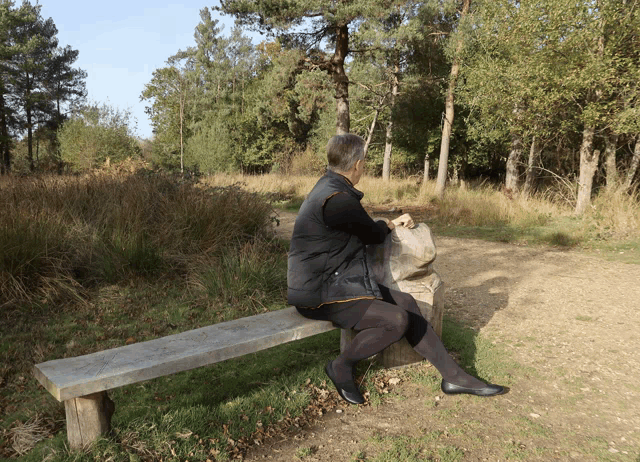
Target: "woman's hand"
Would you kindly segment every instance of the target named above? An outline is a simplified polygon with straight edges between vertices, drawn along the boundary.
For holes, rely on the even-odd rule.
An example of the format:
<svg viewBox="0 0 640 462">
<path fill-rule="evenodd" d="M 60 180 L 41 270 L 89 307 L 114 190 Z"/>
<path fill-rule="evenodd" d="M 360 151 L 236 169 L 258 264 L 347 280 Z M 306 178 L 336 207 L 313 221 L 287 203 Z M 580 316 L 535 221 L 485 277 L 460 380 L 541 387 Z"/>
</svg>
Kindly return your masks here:
<svg viewBox="0 0 640 462">
<path fill-rule="evenodd" d="M 393 224 L 393 228 L 390 229 L 392 229 L 398 226 L 403 226 L 407 228 L 414 228 L 415 224 L 412 218 L 409 214 L 404 214 L 399 217 L 395 219 L 390 221 L 390 224 Z"/>
</svg>

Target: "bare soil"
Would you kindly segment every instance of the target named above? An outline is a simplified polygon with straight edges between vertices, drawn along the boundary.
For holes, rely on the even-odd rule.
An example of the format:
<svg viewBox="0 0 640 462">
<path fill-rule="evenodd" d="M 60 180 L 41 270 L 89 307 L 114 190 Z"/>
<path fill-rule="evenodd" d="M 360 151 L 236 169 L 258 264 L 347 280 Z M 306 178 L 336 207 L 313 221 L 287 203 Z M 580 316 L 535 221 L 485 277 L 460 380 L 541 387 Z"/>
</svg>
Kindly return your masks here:
<svg viewBox="0 0 640 462">
<path fill-rule="evenodd" d="M 497 359 L 513 364 L 509 394 L 487 399 L 464 395 L 448 396 L 432 385 L 407 379 L 407 370 L 398 372 L 399 382 L 381 405 L 338 406 L 311 424 L 291 431 L 265 445 L 253 447 L 246 455 L 246 460 L 362 461 L 367 460 L 441 460 L 486 461 L 522 460 L 640 461 L 640 266 L 608 261 L 574 251 L 527 247 L 476 240 L 435 236 L 438 252 L 435 268 L 446 284 L 446 314 L 474 328 L 479 336 L 492 342 L 503 357 Z M 286 238 L 290 236 L 295 215 L 279 211 L 280 225 L 276 231 Z M 411 455 L 390 449 L 393 442 L 405 444 Z M 424 363 L 409 367 L 427 370 L 432 366 Z"/>
</svg>

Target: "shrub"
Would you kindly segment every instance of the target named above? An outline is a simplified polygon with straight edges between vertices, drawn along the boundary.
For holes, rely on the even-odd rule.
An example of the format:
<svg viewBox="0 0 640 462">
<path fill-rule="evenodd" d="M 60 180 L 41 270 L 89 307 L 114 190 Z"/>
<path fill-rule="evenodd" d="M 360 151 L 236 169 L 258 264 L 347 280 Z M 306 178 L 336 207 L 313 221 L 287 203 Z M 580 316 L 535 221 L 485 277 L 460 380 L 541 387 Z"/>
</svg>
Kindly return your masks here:
<svg viewBox="0 0 640 462">
<path fill-rule="evenodd" d="M 139 156 L 140 148 L 131 128 L 132 120 L 131 112 L 118 110 L 105 104 L 99 105 L 94 103 L 83 107 L 75 113 L 71 119 L 64 124 L 58 133 L 58 138 L 61 158 L 74 170 L 88 170 L 101 165 L 108 161 L 115 162 L 121 161 L 129 157 Z"/>
<path fill-rule="evenodd" d="M 0 305 L 19 301 L 82 296 L 84 289 L 97 284 L 118 282 L 133 277 L 144 277 L 155 274 L 187 270 L 194 257 L 217 258 L 228 250 L 264 236 L 270 222 L 271 206 L 258 195 L 242 190 L 238 186 L 208 187 L 148 172 L 123 176 L 91 175 L 84 177 L 41 177 L 13 180 L 0 186 L 0 206 L 4 212 L 0 217 Z"/>
</svg>

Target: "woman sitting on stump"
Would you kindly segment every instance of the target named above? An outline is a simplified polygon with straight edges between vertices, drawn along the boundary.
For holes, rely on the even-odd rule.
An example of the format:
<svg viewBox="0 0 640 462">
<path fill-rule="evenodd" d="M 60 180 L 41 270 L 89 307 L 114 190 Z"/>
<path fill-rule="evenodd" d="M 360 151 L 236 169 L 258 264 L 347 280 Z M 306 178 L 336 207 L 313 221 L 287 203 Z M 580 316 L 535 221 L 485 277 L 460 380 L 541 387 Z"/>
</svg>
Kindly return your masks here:
<svg viewBox="0 0 640 462">
<path fill-rule="evenodd" d="M 328 171 L 318 181 L 302 205 L 295 223 L 288 260 L 288 301 L 305 317 L 318 320 L 329 320 L 342 329 L 354 329 L 357 333 L 349 345 L 338 357 L 327 364 L 325 370 L 341 397 L 349 403 L 362 404 L 364 399 L 354 381 L 354 368 L 359 361 L 378 353 L 404 336 L 415 351 L 432 363 L 442 375 L 441 390 L 447 394 L 465 393 L 481 396 L 493 396 L 504 392 L 503 386 L 487 384 L 468 374 L 454 361 L 431 326 L 422 315 L 414 298 L 409 294 L 387 288 L 374 280 L 372 269 L 366 255 L 366 245 L 383 243 L 387 235 L 397 226 L 411 228 L 415 226 L 411 216 L 405 214 L 387 223 L 372 220 L 360 203 L 363 193 L 354 188 L 364 172 L 364 141 L 355 134 L 336 135 L 327 143 Z"/>
</svg>

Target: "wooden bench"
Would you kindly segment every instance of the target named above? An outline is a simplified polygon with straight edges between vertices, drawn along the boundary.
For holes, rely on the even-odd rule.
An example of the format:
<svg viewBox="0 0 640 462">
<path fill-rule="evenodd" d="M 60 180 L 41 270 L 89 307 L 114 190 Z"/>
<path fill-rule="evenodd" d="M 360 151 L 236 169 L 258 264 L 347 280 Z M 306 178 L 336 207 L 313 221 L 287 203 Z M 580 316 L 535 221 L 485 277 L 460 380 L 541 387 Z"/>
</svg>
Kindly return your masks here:
<svg viewBox="0 0 640 462">
<path fill-rule="evenodd" d="M 217 324 L 165 337 L 77 357 L 49 361 L 34 366 L 34 374 L 39 381 L 57 400 L 65 402 L 68 440 L 72 448 L 83 448 L 108 431 L 115 406 L 108 396 L 106 391 L 119 387 L 208 365 L 335 329 L 332 323 L 305 319 L 293 307 Z M 370 248 L 377 280 L 391 288 L 412 293 L 418 302 L 422 313 L 440 336 L 444 306 L 444 289 L 439 277 L 430 266 L 436 255 L 432 233 L 426 225 L 420 224 L 414 229 L 396 228 L 380 248 Z M 380 363 L 385 367 L 397 367 L 423 360 L 403 338 L 380 354 Z M 341 341 L 343 351 L 355 333 L 343 329 Z"/>
<path fill-rule="evenodd" d="M 309 320 L 298 314 L 294 307 L 221 323 L 161 338 L 76 357 L 54 360 L 35 365 L 34 376 L 57 400 L 65 403 L 68 441 L 71 447 L 77 449 L 85 447 L 109 430 L 111 417 L 116 407 L 107 394 L 107 390 L 204 366 L 252 353 L 278 345 L 333 330 L 334 326 L 330 322 Z"/>
</svg>

